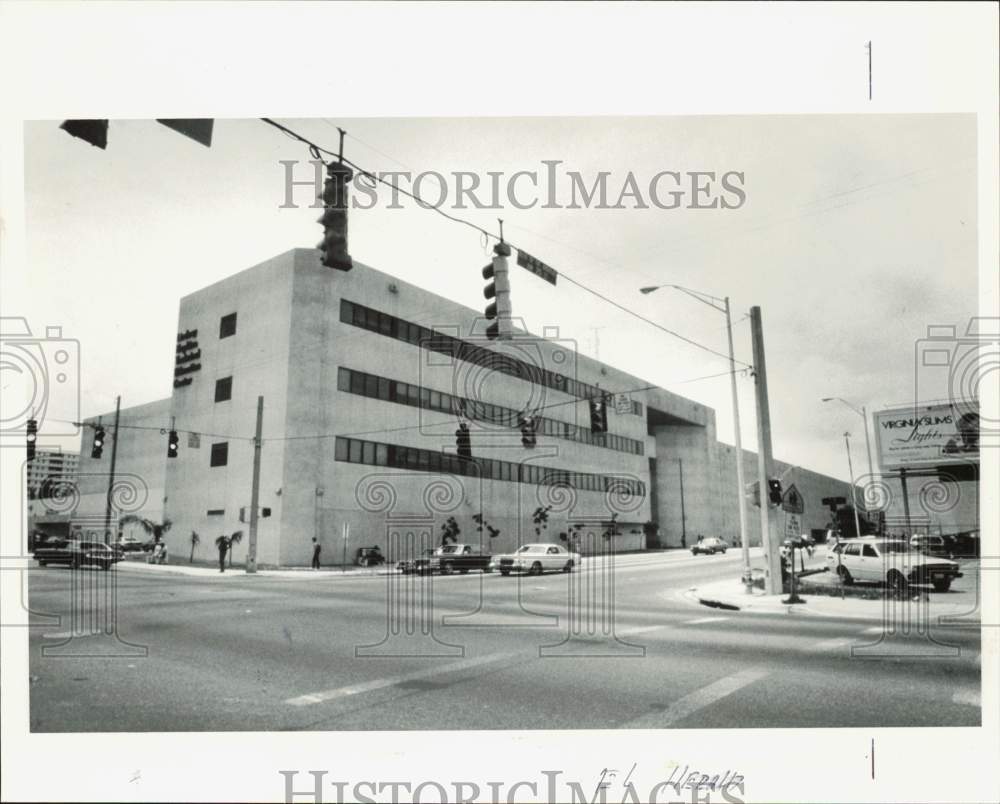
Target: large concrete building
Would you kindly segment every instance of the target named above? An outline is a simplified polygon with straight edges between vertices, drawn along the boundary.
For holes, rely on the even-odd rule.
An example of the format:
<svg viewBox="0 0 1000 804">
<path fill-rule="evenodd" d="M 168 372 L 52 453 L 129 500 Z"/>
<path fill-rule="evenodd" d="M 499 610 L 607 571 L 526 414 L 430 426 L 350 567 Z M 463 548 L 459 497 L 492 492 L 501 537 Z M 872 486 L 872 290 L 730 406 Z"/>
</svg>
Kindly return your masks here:
<svg viewBox="0 0 1000 804">
<path fill-rule="evenodd" d="M 172 397 L 122 413 L 118 470 L 149 479 L 143 515 L 174 522 L 166 538 L 173 554 L 186 554 L 193 530 L 207 546 L 219 535 L 248 529 L 258 396 L 263 398 L 259 509 L 258 562 L 267 565 L 308 565 L 314 536 L 322 545 L 325 564 L 352 558 L 358 547 L 376 545 L 393 556 L 396 535 L 419 534 L 436 543 L 449 517 L 460 530 L 459 539 L 506 551 L 524 541 L 557 541 L 595 532 L 612 540 L 620 550 L 689 544 L 700 535 L 739 540 L 734 448 L 717 442 L 714 410 L 582 355 L 552 329 L 537 337 L 516 329 L 512 340 L 491 341 L 483 336 L 485 322 L 478 313 L 357 262 L 350 273 L 323 268 L 314 249 L 294 249 L 181 299 Z M 820 498 L 850 495 L 848 483 L 778 463 L 786 488 L 794 484 L 806 511 L 788 526 L 800 532 L 825 526 L 830 515 Z M 610 395 L 606 434 L 592 432 L 590 399 Z M 472 460 L 456 456 L 456 426 L 464 419 L 470 428 Z M 536 445 L 525 447 L 519 425 L 522 412 L 535 412 Z M 95 464 L 85 440 L 80 472 L 92 476 L 106 470 L 107 453 Z M 177 458 L 167 458 L 167 435 L 172 428 L 180 435 Z M 761 543 L 755 507 L 748 516 L 751 544 Z M 744 453 L 748 480 L 756 477 L 755 455 Z M 234 554 L 241 561 L 248 547 L 245 537 Z"/>
</svg>

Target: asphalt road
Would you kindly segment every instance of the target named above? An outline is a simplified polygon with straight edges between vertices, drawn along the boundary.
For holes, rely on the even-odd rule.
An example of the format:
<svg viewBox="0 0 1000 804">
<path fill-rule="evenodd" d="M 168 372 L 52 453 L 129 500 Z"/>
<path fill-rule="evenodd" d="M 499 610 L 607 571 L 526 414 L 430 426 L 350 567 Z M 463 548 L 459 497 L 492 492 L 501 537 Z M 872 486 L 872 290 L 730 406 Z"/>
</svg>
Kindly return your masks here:
<svg viewBox="0 0 1000 804">
<path fill-rule="evenodd" d="M 28 586 L 31 611 L 30 720 L 34 732 L 679 728 L 969 726 L 980 725 L 980 631 L 968 628 L 931 631 L 948 649 L 917 634 L 887 636 L 877 623 L 808 616 L 721 611 L 698 606 L 682 594 L 691 586 L 739 572 L 739 553 L 693 558 L 680 553 L 618 557 L 614 573 L 590 570 L 522 578 L 475 574 L 430 579 L 410 576 L 269 578 L 261 576 L 191 577 L 123 569 L 109 573 L 53 567 L 31 571 Z M 110 635 L 71 636 L 74 629 L 88 631 L 108 614 Z"/>
</svg>

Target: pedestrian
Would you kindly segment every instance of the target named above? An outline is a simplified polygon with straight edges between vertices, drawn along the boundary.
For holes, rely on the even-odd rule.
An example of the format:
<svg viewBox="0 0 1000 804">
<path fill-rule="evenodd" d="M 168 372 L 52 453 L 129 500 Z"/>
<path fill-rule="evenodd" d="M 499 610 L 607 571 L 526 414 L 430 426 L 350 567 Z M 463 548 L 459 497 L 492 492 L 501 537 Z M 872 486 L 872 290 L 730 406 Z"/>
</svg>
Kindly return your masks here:
<svg viewBox="0 0 1000 804">
<path fill-rule="evenodd" d="M 312 570 L 318 570 L 320 567 L 320 560 L 321 546 L 316 537 L 312 537 L 313 544 L 312 565 Z"/>
<path fill-rule="evenodd" d="M 229 548 L 229 542 L 226 536 L 223 535 L 218 541 L 220 573 L 225 571 L 225 560 L 227 551 Z"/>
</svg>

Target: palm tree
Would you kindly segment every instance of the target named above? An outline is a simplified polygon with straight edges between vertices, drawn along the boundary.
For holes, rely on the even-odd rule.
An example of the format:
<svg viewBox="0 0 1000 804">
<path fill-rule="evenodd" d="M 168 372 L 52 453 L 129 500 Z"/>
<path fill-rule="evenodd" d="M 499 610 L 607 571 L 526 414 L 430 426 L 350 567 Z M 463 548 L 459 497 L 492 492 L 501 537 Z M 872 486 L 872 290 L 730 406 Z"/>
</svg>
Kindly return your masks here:
<svg viewBox="0 0 1000 804">
<path fill-rule="evenodd" d="M 157 523 L 150 519 L 134 514 L 129 514 L 122 517 L 119 521 L 119 527 L 135 524 L 140 526 L 145 533 L 154 537 L 154 540 L 161 538 L 167 532 L 171 529 L 173 522 L 168 518 L 164 518 L 161 523 Z"/>
<path fill-rule="evenodd" d="M 189 563 L 193 563 L 195 549 L 200 542 L 200 536 L 196 531 L 192 530 L 190 537 L 191 550 L 190 559 Z"/>
<path fill-rule="evenodd" d="M 241 543 L 243 535 L 243 530 L 237 530 L 230 535 L 228 539 L 229 549 L 229 566 L 232 567 L 233 553 L 233 545 Z"/>
</svg>

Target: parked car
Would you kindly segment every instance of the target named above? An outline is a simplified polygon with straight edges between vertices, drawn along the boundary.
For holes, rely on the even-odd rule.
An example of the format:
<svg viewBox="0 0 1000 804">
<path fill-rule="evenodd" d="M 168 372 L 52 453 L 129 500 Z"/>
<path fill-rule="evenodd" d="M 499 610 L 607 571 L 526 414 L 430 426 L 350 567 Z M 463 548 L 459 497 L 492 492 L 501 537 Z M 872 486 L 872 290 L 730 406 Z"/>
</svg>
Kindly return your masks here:
<svg viewBox="0 0 1000 804">
<path fill-rule="evenodd" d="M 397 569 L 404 574 L 409 574 L 419 572 L 426 565 L 430 558 L 434 553 L 434 549 L 426 549 L 422 551 L 421 555 L 410 559 L 406 559 L 402 560 L 397 563 Z"/>
<path fill-rule="evenodd" d="M 916 534 L 911 537 L 909 541 L 909 546 L 914 550 L 931 555 L 951 558 L 955 555 L 954 543 L 951 537 L 938 535 L 930 535 Z"/>
<path fill-rule="evenodd" d="M 49 564 L 62 564 L 77 568 L 85 566 L 97 566 L 104 570 L 108 570 L 115 563 L 122 560 L 124 555 L 110 546 L 100 542 L 86 541 L 67 541 L 62 546 L 38 547 L 35 552 L 35 558 L 40 566 L 45 566 Z"/>
<path fill-rule="evenodd" d="M 491 570 L 495 569 L 505 576 L 513 572 L 525 572 L 532 575 L 537 575 L 547 570 L 558 570 L 569 573 L 578 563 L 580 558 L 579 554 L 569 552 L 564 546 L 546 543 L 525 544 L 512 554 L 493 556 L 489 566 Z"/>
<path fill-rule="evenodd" d="M 118 537 L 117 547 L 124 553 L 135 552 L 141 552 L 145 550 L 145 546 L 142 540 L 130 535 Z"/>
<path fill-rule="evenodd" d="M 724 554 L 729 546 L 725 540 L 715 537 L 702 539 L 690 547 L 693 556 L 702 553 L 710 555 L 718 552 Z"/>
<path fill-rule="evenodd" d="M 826 558 L 830 570 L 839 574 L 845 585 L 850 585 L 857 581 L 882 582 L 898 590 L 904 590 L 910 583 L 923 584 L 931 583 L 937 592 L 946 592 L 955 578 L 963 577 L 957 562 L 925 554 L 911 549 L 905 541 L 880 538 L 872 539 L 864 538 L 841 542 L 838 549 L 829 551 Z"/>
<path fill-rule="evenodd" d="M 354 563 L 359 566 L 365 567 L 378 566 L 385 563 L 385 558 L 378 546 L 364 547 L 358 548 Z"/>
<path fill-rule="evenodd" d="M 432 572 L 436 570 L 443 574 L 450 574 L 457 571 L 464 574 L 474 569 L 488 572 L 492 571 L 491 564 L 492 556 L 475 549 L 469 544 L 456 543 L 442 546 L 434 550 L 432 555 L 419 567 L 418 571 Z"/>
</svg>

